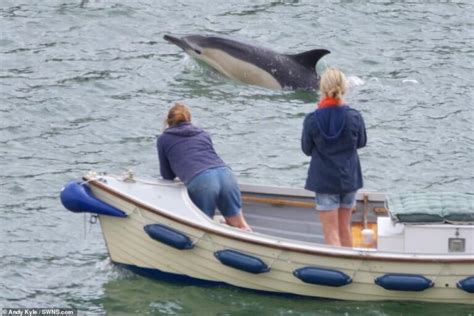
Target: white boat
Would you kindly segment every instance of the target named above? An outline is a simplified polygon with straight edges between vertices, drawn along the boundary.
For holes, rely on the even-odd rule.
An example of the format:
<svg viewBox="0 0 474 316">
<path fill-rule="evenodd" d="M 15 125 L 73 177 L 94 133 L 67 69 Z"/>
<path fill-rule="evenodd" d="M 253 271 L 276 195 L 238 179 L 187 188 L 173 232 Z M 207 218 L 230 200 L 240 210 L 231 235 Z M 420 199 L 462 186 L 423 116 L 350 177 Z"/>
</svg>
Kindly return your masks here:
<svg viewBox="0 0 474 316">
<path fill-rule="evenodd" d="M 357 197 L 357 209 L 352 217 L 356 227 L 376 227 L 376 246 L 363 245 L 353 248 L 324 246 L 321 226 L 314 210 L 313 193 L 300 189 L 241 184 L 244 215 L 255 232 L 246 232 L 223 224 L 219 217 L 212 221 L 192 203 L 183 184 L 175 181 L 134 179 L 130 174 L 124 177 L 101 175 L 90 173 L 81 180 L 67 183 L 61 194 L 61 199 L 66 208 L 74 212 L 89 212 L 98 217 L 110 257 L 113 262 L 141 274 L 170 281 L 203 284 L 227 284 L 251 290 L 346 300 L 372 301 L 381 300 L 424 301 L 447 303 L 474 304 L 474 209 L 472 195 L 460 196 L 470 204 L 465 207 L 464 218 L 459 217 L 459 212 L 454 214 L 455 223 L 449 220 L 450 213 L 438 223 L 427 224 L 395 222 L 396 214 L 388 214 L 385 207 L 386 195 L 374 192 L 358 192 Z M 417 218 L 421 215 L 414 211 Z"/>
</svg>

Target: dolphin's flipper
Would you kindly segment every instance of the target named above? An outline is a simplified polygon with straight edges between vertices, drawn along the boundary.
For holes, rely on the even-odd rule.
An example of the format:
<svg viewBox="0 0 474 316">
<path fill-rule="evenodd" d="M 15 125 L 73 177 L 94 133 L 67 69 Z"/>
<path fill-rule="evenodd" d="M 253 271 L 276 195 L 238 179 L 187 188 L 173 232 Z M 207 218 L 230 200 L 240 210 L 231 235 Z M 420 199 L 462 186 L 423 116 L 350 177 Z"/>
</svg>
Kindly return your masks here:
<svg viewBox="0 0 474 316">
<path fill-rule="evenodd" d="M 198 54 L 201 54 L 201 50 L 200 49 L 195 47 L 189 43 L 185 40 L 169 35 L 164 35 L 163 39 L 164 38 L 167 41 L 176 45 L 185 51 L 188 49 L 190 49 L 194 51 Z"/>
<path fill-rule="evenodd" d="M 309 69 L 314 70 L 318 61 L 324 56 L 330 53 L 331 52 L 325 49 L 316 49 L 308 51 L 302 53 L 291 55 L 286 55 L 296 61 L 298 63 Z"/>
</svg>

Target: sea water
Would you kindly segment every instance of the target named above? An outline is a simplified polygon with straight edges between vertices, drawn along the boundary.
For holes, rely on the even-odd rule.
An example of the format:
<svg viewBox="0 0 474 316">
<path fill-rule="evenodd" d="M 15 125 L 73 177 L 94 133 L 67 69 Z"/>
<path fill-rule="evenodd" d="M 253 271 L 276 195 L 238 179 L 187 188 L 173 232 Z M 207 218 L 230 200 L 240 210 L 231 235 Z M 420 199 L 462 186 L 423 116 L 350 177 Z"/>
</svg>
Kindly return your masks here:
<svg viewBox="0 0 474 316">
<path fill-rule="evenodd" d="M 89 170 L 118 174 L 131 167 L 137 176 L 159 177 L 155 137 L 162 132 L 166 111 L 174 101 L 183 101 L 191 107 L 194 122 L 211 133 L 218 154 L 230 165 L 241 182 L 300 187 L 304 185 L 309 159 L 300 151 L 300 138 L 304 116 L 314 109 L 319 94 L 308 92 L 274 91 L 234 82 L 196 63 L 177 47 L 164 41 L 163 34 L 210 34 L 225 36 L 286 53 L 296 53 L 322 47 L 332 52 L 323 59 L 326 65 L 340 68 L 352 79 L 347 103 L 363 113 L 368 135 L 368 144 L 360 153 L 366 189 L 380 191 L 472 191 L 474 175 L 473 149 L 474 31 L 472 1 L 203 1 L 169 1 L 65 0 L 49 1 L 1 0 L 0 9 L 0 307 L 73 307 L 84 313 L 116 315 L 335 315 L 473 315 L 473 307 L 413 302 L 347 302 L 322 299 L 267 296 L 224 287 L 205 288 L 172 284 L 146 279 L 115 267 L 109 261 L 99 225 L 89 224 L 87 216 L 66 211 L 58 199 L 60 188 L 70 179 L 79 178 Z"/>
</svg>

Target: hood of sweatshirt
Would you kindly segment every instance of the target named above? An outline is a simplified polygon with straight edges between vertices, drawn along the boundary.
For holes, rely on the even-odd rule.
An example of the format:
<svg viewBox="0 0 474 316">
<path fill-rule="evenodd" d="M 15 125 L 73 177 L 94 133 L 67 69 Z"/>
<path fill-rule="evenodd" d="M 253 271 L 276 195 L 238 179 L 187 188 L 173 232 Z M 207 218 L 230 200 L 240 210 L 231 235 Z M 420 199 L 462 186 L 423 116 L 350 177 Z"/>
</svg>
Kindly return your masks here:
<svg viewBox="0 0 474 316">
<path fill-rule="evenodd" d="M 316 110 L 314 116 L 315 114 L 316 119 L 315 121 L 317 126 L 321 132 L 321 134 L 327 143 L 333 143 L 337 141 L 341 135 L 346 123 L 346 116 L 347 106 L 333 106 Z"/>
<path fill-rule="evenodd" d="M 193 136 L 202 133 L 203 131 L 202 129 L 195 126 L 190 123 L 181 123 L 174 126 L 167 128 L 163 133 L 170 134 L 185 137 Z"/>
</svg>

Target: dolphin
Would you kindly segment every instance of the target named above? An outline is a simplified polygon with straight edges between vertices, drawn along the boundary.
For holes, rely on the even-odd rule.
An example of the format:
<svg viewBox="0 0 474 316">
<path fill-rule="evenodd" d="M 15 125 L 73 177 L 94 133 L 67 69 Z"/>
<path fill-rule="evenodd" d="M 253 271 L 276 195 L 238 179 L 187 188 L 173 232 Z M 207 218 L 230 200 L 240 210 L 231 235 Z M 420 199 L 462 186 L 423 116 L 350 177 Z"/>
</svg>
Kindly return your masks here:
<svg viewBox="0 0 474 316">
<path fill-rule="evenodd" d="M 316 71 L 316 63 L 324 56 L 331 52 L 325 49 L 315 49 L 296 54 L 282 54 L 268 49 L 247 44 L 230 39 L 214 36 L 190 35 L 179 38 L 171 35 L 164 35 L 165 40 L 178 46 L 192 57 L 203 62 L 229 78 L 250 84 L 276 90 L 284 89 L 301 90 L 318 90 L 320 77 Z"/>
</svg>

